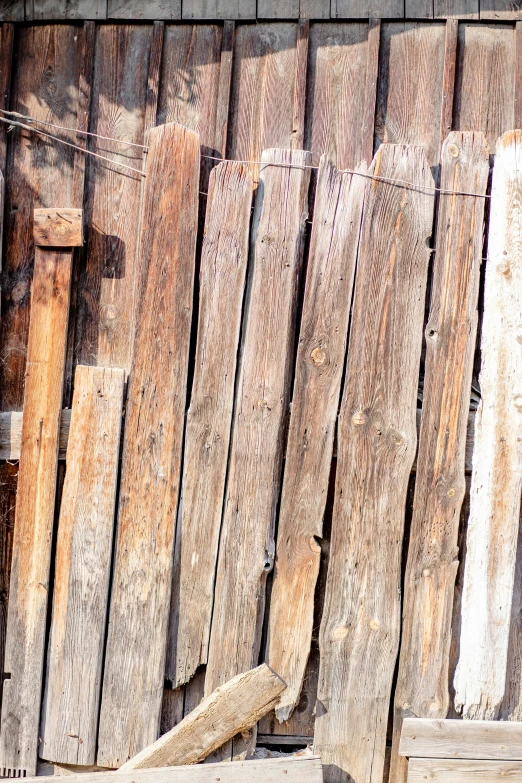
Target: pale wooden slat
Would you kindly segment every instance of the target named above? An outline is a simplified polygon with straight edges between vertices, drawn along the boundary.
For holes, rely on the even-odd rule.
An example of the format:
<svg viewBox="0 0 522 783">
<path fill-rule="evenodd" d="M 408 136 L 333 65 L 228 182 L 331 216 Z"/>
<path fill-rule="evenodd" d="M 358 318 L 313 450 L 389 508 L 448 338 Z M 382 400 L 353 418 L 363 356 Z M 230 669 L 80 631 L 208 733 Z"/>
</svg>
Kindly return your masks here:
<svg viewBox="0 0 522 783">
<path fill-rule="evenodd" d="M 107 18 L 112 19 L 161 20 L 180 19 L 182 0 L 148 0 L 144 3 L 143 0 L 107 0 Z"/>
<path fill-rule="evenodd" d="M 299 18 L 299 0 L 257 0 L 257 17 L 261 19 L 295 19 Z"/>
<path fill-rule="evenodd" d="M 282 679 L 264 663 L 257 668 L 238 675 L 212 693 L 185 717 L 183 721 L 149 747 L 145 749 L 120 768 L 119 772 L 135 769 L 154 768 L 185 764 L 195 764 L 201 761 L 238 733 L 249 729 L 274 706 L 286 686 Z"/>
<path fill-rule="evenodd" d="M 299 9 L 299 15 L 301 18 L 313 20 L 318 19 L 330 19 L 330 0 L 300 0 Z"/>
<path fill-rule="evenodd" d="M 256 19 L 256 0 L 183 0 L 182 17 L 187 20 L 213 20 L 218 19 L 239 20 Z"/>
<path fill-rule="evenodd" d="M 465 492 L 465 445 L 478 317 L 477 312 L 484 227 L 484 197 L 442 195 L 439 202 L 430 313 L 426 329 L 426 353 L 421 430 L 419 437 L 415 491 L 404 586 L 403 618 L 398 677 L 396 684 L 391 775 L 395 783 L 407 783 L 407 764 L 398 753 L 403 718 L 412 713 L 420 717 L 446 717 L 450 701 L 448 673 L 454 588 L 458 565 L 458 539 L 460 514 Z M 485 194 L 489 175 L 489 150 L 483 133 L 452 132 L 444 143 L 441 159 L 441 185 L 442 189 Z"/>
<path fill-rule="evenodd" d="M 522 783 L 522 763 L 518 762 L 466 761 L 454 759 L 439 760 L 435 759 L 410 759 L 409 764 L 408 783 L 424 783 L 428 780 L 434 783 L 489 783 L 503 783 L 507 780 L 511 783 Z"/>
<path fill-rule="evenodd" d="M 436 720 L 413 718 L 404 719 L 399 751 L 402 756 L 415 757 L 475 759 L 508 760 L 522 760 L 522 725 L 516 722 L 506 721 L 484 721 Z"/>
<path fill-rule="evenodd" d="M 351 19 L 366 18 L 403 18 L 404 14 L 404 0 L 366 0 L 362 3 L 361 0 L 331 0 L 331 18 L 347 18 Z"/>
<path fill-rule="evenodd" d="M 165 675 L 176 689 L 191 678 L 200 664 L 206 663 L 214 594 L 214 581 L 222 513 L 233 406 L 235 380 L 247 260 L 253 184 L 251 172 L 240 163 L 227 162 L 219 164 L 211 173 L 200 268 L 199 312 L 194 377 L 186 426 L 182 490 L 183 499 L 176 539 L 176 564 L 171 603 L 170 636 Z"/>
<path fill-rule="evenodd" d="M 198 135 L 172 122 L 150 130 L 148 137 L 147 175 L 144 196 L 141 254 L 142 275 L 136 336 L 128 393 L 114 573 L 100 717 L 98 765 L 117 768 L 156 739 L 159 729 L 171 587 L 175 518 L 178 495 L 193 289 L 200 156 Z"/>
<path fill-rule="evenodd" d="M 39 754 L 42 758 L 67 764 L 93 765 L 95 761 L 97 728 L 110 573 L 125 373 L 123 369 L 80 366 L 76 368 L 67 467 L 63 488 L 58 529 L 52 619 L 49 643 L 46 685 L 42 716 L 42 740 Z"/>
<path fill-rule="evenodd" d="M 16 509 L 4 670 L 11 677 L 4 681 L 0 741 L 0 767 L 3 775 L 19 776 L 35 774 L 36 768 L 49 578 L 58 457 L 58 437 L 63 388 L 72 260 L 72 251 L 43 249 L 36 247 L 35 254 L 24 397 L 24 416 Z"/>
<path fill-rule="evenodd" d="M 446 136 L 451 132 L 453 125 L 453 107 L 455 87 L 457 56 L 458 30 L 459 24 L 458 19 L 448 19 L 446 23 L 445 36 L 445 41 L 443 87 L 443 93 L 441 109 L 439 142 L 441 151 Z"/>
<path fill-rule="evenodd" d="M 253 257 L 253 272 L 247 296 L 246 324 L 238 385 L 216 581 L 214 606 L 205 689 L 206 695 L 235 675 L 257 664 L 260 643 L 266 578 L 272 567 L 274 552 L 273 529 L 282 465 L 282 447 L 287 409 L 295 327 L 296 281 L 301 267 L 310 170 L 299 166 L 310 165 L 310 154 L 299 150 L 268 150 L 264 153 L 254 213 L 251 246 Z M 268 165 L 272 162 L 293 166 Z"/>
<path fill-rule="evenodd" d="M 520 317 L 522 306 L 522 253 L 518 228 L 522 218 L 519 198 L 522 193 L 522 178 L 519 173 L 522 162 L 522 131 L 503 134 L 497 145 L 493 177 L 481 342 L 481 364 L 480 383 L 482 398 L 476 421 L 469 522 L 467 531 L 459 663 L 455 675 L 455 703 L 467 718 L 496 719 L 504 695 L 520 508 L 520 496 L 522 485 L 522 467 L 519 443 L 522 439 L 522 388 L 520 382 L 522 371 L 522 356 L 517 346 L 522 340 Z"/>
<path fill-rule="evenodd" d="M 415 420 L 425 294 L 434 198 L 426 189 L 434 188 L 432 175 L 422 148 L 382 144 L 370 170 L 381 176 L 419 184 L 418 191 L 374 181 L 367 189 L 361 232 L 345 383 L 338 428 L 338 456 L 330 551 L 324 608 L 320 631 L 320 662 L 318 700 L 314 747 L 324 760 L 326 781 L 337 781 L 341 775 L 374 783 L 382 780 L 389 703 L 400 632 L 400 595 L 402 544 L 407 487 L 417 443 Z"/>
<path fill-rule="evenodd" d="M 518 0 L 479 0 L 480 6 L 480 20 L 497 20 L 501 21 L 512 20 L 518 20 L 522 19 L 522 9 Z"/>
<path fill-rule="evenodd" d="M 433 0 L 434 6 L 434 17 L 436 18 L 479 19 L 479 0 Z"/>
<path fill-rule="evenodd" d="M 276 710 L 279 721 L 287 720 L 298 701 L 311 645 L 315 588 L 319 569 L 321 548 L 316 538 L 321 538 L 347 338 L 347 333 L 365 185 L 365 178 L 343 175 L 323 155 L 319 168 L 314 210 L 314 216 L 298 348 L 278 529 L 277 554 L 271 598 L 269 622 L 269 663 L 283 678 L 288 685 Z"/>
<path fill-rule="evenodd" d="M 36 21 L 59 20 L 102 20 L 107 18 L 107 0 L 30 0 L 26 5 L 26 19 Z"/>
</svg>

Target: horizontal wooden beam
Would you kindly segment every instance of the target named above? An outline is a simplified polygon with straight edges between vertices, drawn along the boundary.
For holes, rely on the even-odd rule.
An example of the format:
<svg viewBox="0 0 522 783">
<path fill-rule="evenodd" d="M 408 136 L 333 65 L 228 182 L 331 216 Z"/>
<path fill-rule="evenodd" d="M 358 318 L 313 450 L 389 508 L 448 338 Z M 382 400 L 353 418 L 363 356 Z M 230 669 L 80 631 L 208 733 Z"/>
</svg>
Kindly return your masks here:
<svg viewBox="0 0 522 783">
<path fill-rule="evenodd" d="M 433 783 L 483 783 L 522 783 L 522 763 L 518 762 L 477 760 L 411 758 L 409 762 L 408 775 L 408 783 L 424 783 L 428 780 Z"/>
<path fill-rule="evenodd" d="M 446 759 L 469 759 L 522 761 L 522 723 L 511 721 L 439 720 L 413 718 L 406 718 L 403 725 L 399 751 L 401 756 Z M 457 773 L 453 780 L 462 780 Z M 439 778 L 428 776 L 430 780 Z"/>
<path fill-rule="evenodd" d="M 60 208 L 36 208 L 34 212 L 34 241 L 36 246 L 47 247 L 74 247 L 83 245 L 83 232 L 82 228 L 83 214 L 82 209 Z"/>
</svg>

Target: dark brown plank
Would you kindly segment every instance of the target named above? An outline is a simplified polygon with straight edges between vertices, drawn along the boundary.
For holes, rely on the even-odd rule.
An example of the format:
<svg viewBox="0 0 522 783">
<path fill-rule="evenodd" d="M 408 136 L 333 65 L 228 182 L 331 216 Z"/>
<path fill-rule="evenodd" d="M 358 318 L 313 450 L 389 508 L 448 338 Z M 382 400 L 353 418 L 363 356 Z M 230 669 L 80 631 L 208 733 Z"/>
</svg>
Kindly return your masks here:
<svg viewBox="0 0 522 783">
<path fill-rule="evenodd" d="M 361 233 L 345 382 L 338 428 L 338 458 L 329 563 L 324 608 L 320 632 L 320 666 L 314 748 L 322 756 L 326 781 L 364 780 L 370 783 L 382 782 L 389 703 L 400 632 L 400 593 L 402 542 L 407 488 L 416 448 L 416 404 L 429 250 L 427 244 L 432 228 L 434 193 L 427 192 L 434 184 L 425 154 L 421 148 L 384 144 L 377 153 L 371 170 L 377 175 L 417 183 L 421 189 L 411 189 L 374 180 L 367 189 Z"/>
<path fill-rule="evenodd" d="M 1 26 L 0 35 L 0 108 L 7 111 L 10 107 L 10 100 L 12 69 L 15 29 L 15 25 L 10 23 L 5 23 Z M 6 171 L 7 149 L 7 125 L 1 122 L 0 127 L 0 170 L 5 175 Z"/>
<path fill-rule="evenodd" d="M 136 338 L 128 395 L 118 517 L 116 548 L 98 739 L 98 765 L 117 768 L 157 739 L 160 722 L 173 561 L 174 533 L 179 484 L 193 290 L 200 157 L 198 135 L 171 122 L 151 130 L 148 136 L 147 174 L 144 197 L 141 260 L 142 271 Z"/>
</svg>

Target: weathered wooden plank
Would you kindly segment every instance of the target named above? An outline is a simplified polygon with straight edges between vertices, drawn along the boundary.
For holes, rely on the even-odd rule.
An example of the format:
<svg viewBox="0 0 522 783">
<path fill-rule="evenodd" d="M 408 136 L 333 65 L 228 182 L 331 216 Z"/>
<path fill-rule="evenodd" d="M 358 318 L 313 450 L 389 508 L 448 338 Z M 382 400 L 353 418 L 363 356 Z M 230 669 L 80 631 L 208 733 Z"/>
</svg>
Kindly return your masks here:
<svg viewBox="0 0 522 783">
<path fill-rule="evenodd" d="M 408 19 L 429 19 L 433 18 L 433 4 L 434 0 L 405 0 L 405 7 L 404 16 Z"/>
<path fill-rule="evenodd" d="M 408 783 L 424 783 L 428 779 L 437 783 L 453 783 L 457 780 L 461 783 L 480 783 L 486 781 L 490 783 L 503 783 L 508 780 L 512 783 L 522 783 L 522 763 L 517 762 L 466 761 L 454 759 L 437 760 L 433 759 L 416 759 L 410 759 L 409 766 Z"/>
<path fill-rule="evenodd" d="M 256 0 L 183 0 L 183 9 L 182 11 L 183 19 L 205 20 L 226 19 L 231 20 L 256 19 Z"/>
<path fill-rule="evenodd" d="M 453 126 L 455 130 L 480 130 L 485 133 L 489 145 L 493 149 L 499 136 L 514 127 L 515 46 L 516 42 L 514 27 L 502 25 L 488 24 L 477 25 L 465 23 L 459 25 L 459 35 L 457 77 L 455 91 L 455 106 Z"/>
<path fill-rule="evenodd" d="M 383 144 L 378 151 L 371 170 L 377 175 L 416 183 L 418 190 L 373 180 L 367 190 L 361 232 L 345 383 L 338 429 L 338 457 L 329 564 L 324 608 L 320 632 L 320 665 L 314 747 L 324 760 L 326 781 L 359 779 L 373 783 L 382 780 L 389 701 L 400 633 L 400 593 L 402 542 L 408 481 L 416 449 L 416 407 L 426 281 L 433 210 L 433 179 L 422 148 Z"/>
<path fill-rule="evenodd" d="M 299 18 L 299 0 L 257 0 L 257 17 L 261 19 L 295 19 Z"/>
<path fill-rule="evenodd" d="M 293 133 L 291 147 L 293 149 L 301 149 L 304 144 L 305 113 L 309 36 L 310 26 L 308 20 L 300 19 L 297 25 L 296 60 L 293 111 Z"/>
<path fill-rule="evenodd" d="M 67 764 L 91 765 L 95 763 L 97 726 L 108 598 L 125 373 L 123 369 L 80 366 L 76 369 L 67 465 L 61 503 L 58 528 L 52 620 L 50 634 L 46 685 L 42 716 L 42 740 L 39 754 L 42 758 Z"/>
<path fill-rule="evenodd" d="M 98 765 L 117 768 L 156 739 L 159 728 L 171 586 L 175 519 L 178 495 L 192 303 L 200 158 L 198 136 L 180 125 L 170 123 L 151 130 L 148 137 L 147 175 L 144 197 L 141 254 L 142 279 L 136 337 L 127 406 L 114 573 L 100 717 Z M 139 575 L 134 573 L 139 560 Z"/>
<path fill-rule="evenodd" d="M 517 21 L 515 27 L 515 61 L 516 65 L 515 74 L 515 99 L 514 122 L 514 127 L 517 128 L 521 127 L 522 123 L 522 21 Z"/>
<path fill-rule="evenodd" d="M 522 760 L 522 734 L 520 724 L 507 721 L 479 721 L 441 720 L 413 718 L 408 718 L 404 720 L 399 753 L 407 757 L 414 757 L 507 760 Z"/>
<path fill-rule="evenodd" d="M 0 21 L 9 22 L 24 22 L 24 4 L 23 0 L 1 0 L 0 5 Z"/>
<path fill-rule="evenodd" d="M 29 0 L 26 4 L 26 19 L 37 21 L 60 20 L 103 20 L 107 18 L 107 0 Z"/>
<path fill-rule="evenodd" d="M 364 3 L 359 0 L 331 0 L 331 18 L 347 18 L 351 19 L 364 18 L 404 18 L 404 0 L 366 0 Z"/>
<path fill-rule="evenodd" d="M 330 0 L 300 0 L 299 7 L 299 14 L 300 18 L 309 19 L 330 19 Z"/>
<path fill-rule="evenodd" d="M 143 20 L 168 20 L 181 18 L 181 0 L 147 0 L 147 2 L 142 2 L 142 0 L 107 0 L 108 4 L 107 13 L 107 18 L 112 19 Z"/>
<path fill-rule="evenodd" d="M 184 704 L 185 688 L 183 687 L 178 689 L 165 688 L 163 693 L 161 717 L 160 720 L 160 736 L 168 732 L 184 718 L 183 711 Z"/>
<path fill-rule="evenodd" d="M 138 278 L 137 243 L 138 235 L 141 176 L 89 157 L 87 171 L 86 224 L 88 228 L 86 256 L 82 263 L 78 288 L 78 312 L 76 332 L 76 359 L 78 363 L 103 366 L 118 366 L 128 370 L 131 362 L 136 301 L 135 292 Z M 148 65 L 152 36 L 152 26 L 115 24 L 98 26 L 90 130 L 101 135 L 143 145 L 144 123 L 147 100 Z M 89 147 L 114 160 L 140 169 L 142 165 L 143 149 L 111 142 L 90 140 Z"/>
<path fill-rule="evenodd" d="M 442 153 L 442 146 L 447 135 L 451 132 L 453 124 L 453 110 L 457 57 L 458 29 L 459 24 L 457 19 L 448 19 L 446 23 L 445 38 L 443 89 L 440 126 L 440 148 Z"/>
<path fill-rule="evenodd" d="M 438 165 L 441 140 L 440 133 L 444 83 L 445 39 L 446 26 L 443 22 L 383 23 L 381 42 L 380 70 L 377 88 L 376 133 L 376 146 L 383 142 L 412 144 L 421 145 L 425 150 L 428 162 L 432 166 Z"/>
<path fill-rule="evenodd" d="M 196 764 L 234 737 L 238 733 L 251 728 L 264 715 L 274 707 L 286 686 L 283 680 L 265 663 L 257 668 L 238 675 L 208 696 L 176 726 L 121 767 L 120 772 L 135 769 L 154 768 L 185 764 Z"/>
<path fill-rule="evenodd" d="M 216 124 L 214 138 L 214 145 L 217 156 L 221 155 L 225 159 L 226 153 L 231 83 L 232 78 L 233 56 L 233 51 L 235 35 L 235 23 L 232 21 L 225 21 L 223 28 L 220 67 L 216 114 Z"/>
<path fill-rule="evenodd" d="M 479 0 L 480 4 L 480 20 L 518 20 L 522 19 L 522 9 L 518 0 Z"/>
<path fill-rule="evenodd" d="M 485 198 L 441 194 L 439 202 L 430 313 L 426 329 L 426 353 L 421 425 L 414 499 L 404 586 L 403 618 L 398 678 L 395 691 L 394 728 L 391 774 L 396 783 L 407 780 L 407 763 L 398 753 L 403 719 L 411 714 L 422 718 L 447 716 L 450 701 L 448 673 L 455 577 L 457 573 L 459 520 L 465 489 L 465 446 L 478 318 L 477 309 L 484 228 Z M 444 190 L 485 194 L 489 175 L 489 149 L 482 133 L 452 132 L 444 143 L 441 159 L 441 186 Z"/>
<path fill-rule="evenodd" d="M 373 154 L 373 142 L 380 27 L 380 22 L 370 21 L 370 23 L 330 23 L 312 24 L 310 32 L 310 43 L 308 99 L 310 108 L 306 118 L 305 144 L 312 152 L 313 165 L 318 165 L 321 154 L 326 153 L 339 169 L 352 168 L 364 160 L 369 162 Z M 361 123 L 361 107 L 364 107 L 364 119 Z"/>
<path fill-rule="evenodd" d="M 14 42 L 15 25 L 10 23 L 5 23 L 1 25 L 0 34 L 0 108 L 8 111 L 10 103 L 11 81 Z M 1 122 L 0 133 L 0 169 L 4 176 L 6 171 L 7 149 L 7 125 Z"/>
<path fill-rule="evenodd" d="M 34 210 L 33 235 L 35 245 L 42 247 L 76 247 L 83 245 L 83 215 L 81 209 L 63 208 L 40 208 Z"/>
<path fill-rule="evenodd" d="M 314 609 L 314 596 L 320 561 L 322 532 L 347 339 L 348 325 L 366 179 L 356 175 L 343 175 L 323 155 L 319 168 L 314 210 L 314 217 L 298 347 L 281 503 L 278 524 L 277 555 L 270 603 L 268 661 L 288 685 L 276 710 L 279 721 L 287 720 L 298 702 L 311 644 Z"/>
<path fill-rule="evenodd" d="M 479 0 L 433 0 L 434 4 L 434 17 L 436 18 L 479 19 Z"/>
<path fill-rule="evenodd" d="M 165 675 L 176 689 L 191 678 L 200 664 L 206 663 L 214 594 L 214 582 L 226 476 L 245 279 L 247 265 L 253 181 L 250 171 L 240 163 L 225 162 L 211 172 L 200 266 L 199 311 L 194 377 L 186 425 L 182 488 L 183 500 L 176 540 L 177 555 L 172 594 L 169 642 Z"/>
<path fill-rule="evenodd" d="M 72 250 L 46 250 L 36 247 L 31 297 L 31 315 L 28 339 L 24 397 L 24 414 L 15 522 L 4 670 L 11 676 L 4 681 L 0 741 L 0 767 L 3 775 L 20 776 L 35 774 L 36 768 L 49 578 L 56 484 L 59 423 L 62 401 L 72 256 Z"/>
<path fill-rule="evenodd" d="M 522 373 L 522 358 L 515 346 L 522 338 L 520 334 L 520 258 L 522 251 L 518 229 L 521 218 L 518 195 L 522 190 L 522 180 L 520 176 L 522 132 L 507 132 L 497 143 L 491 202 L 481 343 L 481 363 L 480 384 L 482 397 L 476 420 L 470 510 L 467 535 L 459 661 L 455 675 L 455 704 L 467 718 L 495 719 L 504 696 L 511 609 L 519 523 L 522 476 L 520 412 L 522 408 L 519 380 Z"/>
<path fill-rule="evenodd" d="M 297 281 L 302 262 L 304 227 L 307 210 L 310 154 L 302 151 L 268 150 L 263 153 L 259 187 L 255 205 L 251 245 L 253 272 L 249 287 L 245 333 L 236 399 L 228 478 L 220 545 L 205 689 L 207 695 L 231 678 L 256 664 L 259 650 L 266 577 L 272 566 L 274 554 L 273 528 L 281 475 L 283 438 L 287 408 L 293 351 Z"/>
</svg>

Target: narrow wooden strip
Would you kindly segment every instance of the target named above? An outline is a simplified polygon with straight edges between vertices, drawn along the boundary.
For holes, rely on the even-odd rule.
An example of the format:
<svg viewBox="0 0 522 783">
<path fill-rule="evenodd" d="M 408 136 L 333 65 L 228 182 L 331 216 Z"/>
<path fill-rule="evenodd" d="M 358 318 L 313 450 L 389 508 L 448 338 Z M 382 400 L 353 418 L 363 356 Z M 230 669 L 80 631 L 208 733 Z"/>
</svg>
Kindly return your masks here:
<svg viewBox="0 0 522 783">
<path fill-rule="evenodd" d="M 351 19 L 366 18 L 404 18 L 404 0 L 366 0 L 362 3 L 361 0 L 332 0 L 331 15 L 332 18 L 347 18 Z"/>
<path fill-rule="evenodd" d="M 80 366 L 76 369 L 67 465 L 60 509 L 58 528 L 52 620 L 49 643 L 46 685 L 42 715 L 42 739 L 40 754 L 42 758 L 66 764 L 92 765 L 95 761 L 97 728 L 110 572 L 125 372 L 121 369 Z"/>
<path fill-rule="evenodd" d="M 504 696 L 511 609 L 519 521 L 522 480 L 520 445 L 522 438 L 522 388 L 520 382 L 522 374 L 522 356 L 516 346 L 522 339 L 520 316 L 522 305 L 520 264 L 522 251 L 518 228 L 522 218 L 519 197 L 522 192 L 522 131 L 505 133 L 497 144 L 492 190 L 481 343 L 481 364 L 480 383 L 482 399 L 477 413 L 470 508 L 466 546 L 459 663 L 455 675 L 455 703 L 466 718 L 495 719 Z"/>
<path fill-rule="evenodd" d="M 517 762 L 467 761 L 448 759 L 443 760 L 429 759 L 415 759 L 409 761 L 408 783 L 424 783 L 428 779 L 436 783 L 453 783 L 457 781 L 461 783 L 497 783 L 503 783 L 507 780 L 511 783 L 522 783 L 522 763 Z"/>
<path fill-rule="evenodd" d="M 293 350 L 297 280 L 301 267 L 310 170 L 299 166 L 310 164 L 310 154 L 302 151 L 268 150 L 263 153 L 260 181 L 254 212 L 251 246 L 253 257 L 253 274 L 249 286 L 248 307 L 236 401 L 226 497 L 218 563 L 214 608 L 205 689 L 207 695 L 237 674 L 249 669 L 256 664 L 259 651 L 266 577 L 272 566 L 274 554 L 273 528 L 282 464 L 282 441 L 285 425 Z M 292 168 L 269 163 L 292 164 Z"/>
<path fill-rule="evenodd" d="M 206 20 L 226 19 L 229 20 L 241 20 L 256 19 L 256 0 L 183 0 L 183 9 L 182 11 L 183 19 Z"/>
<path fill-rule="evenodd" d="M 1 26 L 0 37 L 0 108 L 7 111 L 10 107 L 11 80 L 15 30 L 15 25 L 11 23 L 5 23 Z M 6 171 L 7 149 L 7 125 L 1 122 L 0 135 L 0 170 L 4 176 Z"/>
<path fill-rule="evenodd" d="M 160 74 L 162 61 L 163 47 L 165 24 L 161 21 L 155 21 L 153 25 L 153 31 L 147 79 L 147 88 L 145 114 L 145 133 L 156 126 L 158 106 Z"/>
<path fill-rule="evenodd" d="M 338 781 L 340 774 L 372 783 L 382 780 L 389 703 L 400 632 L 400 593 L 402 542 L 408 481 L 416 449 L 416 405 L 426 283 L 433 212 L 433 195 L 373 180 L 367 188 L 360 243 L 345 384 L 338 427 L 338 457 L 329 564 L 324 607 L 320 632 L 320 666 L 314 747 L 323 759 L 326 781 Z M 370 170 L 377 175 L 416 183 L 426 189 L 434 187 L 431 172 L 422 148 L 382 144 Z"/>
<path fill-rule="evenodd" d="M 257 17 L 261 19 L 295 19 L 299 18 L 299 0 L 257 0 Z"/>
<path fill-rule="evenodd" d="M 430 313 L 426 330 L 426 354 L 422 409 L 414 500 L 404 587 L 403 618 L 398 678 L 395 693 L 394 729 L 391 774 L 396 783 L 407 782 L 407 763 L 399 755 L 399 743 L 403 719 L 411 714 L 421 717 L 446 717 L 450 701 L 448 674 L 454 589 L 458 565 L 458 540 L 460 513 L 465 492 L 465 447 L 478 316 L 477 312 L 484 227 L 484 198 L 441 196 L 439 203 Z M 441 159 L 441 185 L 443 189 L 485 194 L 489 175 L 489 150 L 483 133 L 452 132 L 444 143 Z"/>
<path fill-rule="evenodd" d="M 31 0 L 29 5 L 30 11 L 26 13 L 26 19 L 38 21 L 59 20 L 103 20 L 107 18 L 107 0 Z"/>
<path fill-rule="evenodd" d="M 434 17 L 445 19 L 451 18 L 462 19 L 479 19 L 479 0 L 434 0 Z"/>
<path fill-rule="evenodd" d="M 515 99 L 514 122 L 514 127 L 518 128 L 522 127 L 522 21 L 517 21 L 515 28 L 515 64 Z"/>
<path fill-rule="evenodd" d="M 146 20 L 168 20 L 181 19 L 181 10 L 182 0 L 147 0 L 147 3 L 142 0 L 108 0 L 107 17 L 111 19 Z"/>
<path fill-rule="evenodd" d="M 31 312 L 25 376 L 24 411 L 11 575 L 4 671 L 11 676 L 4 681 L 0 741 L 0 767 L 3 775 L 20 776 L 35 774 L 36 770 L 50 563 L 56 485 L 59 425 L 62 400 L 71 272 L 72 251 L 40 249 L 35 248 L 35 262 L 31 298 Z"/>
<path fill-rule="evenodd" d="M 308 20 L 302 19 L 298 22 L 297 29 L 296 58 L 295 68 L 294 99 L 294 112 L 292 142 L 292 149 L 302 149 L 304 140 L 305 109 L 308 54 L 310 25 Z"/>
<path fill-rule="evenodd" d="M 174 526 L 178 495 L 192 303 L 200 159 L 198 135 L 173 123 L 150 130 L 141 248 L 142 283 L 133 362 L 128 395 L 115 562 L 100 718 L 98 765 L 117 768 L 157 738 L 160 719 L 172 574 Z M 139 571 L 136 575 L 136 552 L 139 558 Z"/>
<path fill-rule="evenodd" d="M 200 267 L 199 312 L 194 377 L 186 426 L 182 490 L 183 498 L 180 523 L 176 543 L 176 564 L 172 596 L 168 654 L 165 675 L 176 688 L 189 680 L 200 664 L 206 663 L 213 603 L 214 583 L 228 456 L 245 279 L 248 257 L 248 245 L 253 185 L 251 172 L 240 163 L 224 162 L 211 172 Z"/>
<path fill-rule="evenodd" d="M 403 756 L 442 758 L 508 760 L 522 760 L 522 739 L 521 724 L 509 721 L 467 721 L 406 718 L 403 724 L 399 753 Z"/>
<path fill-rule="evenodd" d="M 320 561 L 323 516 L 325 508 L 344 361 L 365 184 L 363 177 L 342 175 L 326 158 L 322 156 L 318 174 L 313 224 L 298 348 L 282 495 L 278 526 L 277 556 L 271 597 L 269 623 L 269 663 L 288 684 L 276 711 L 279 721 L 287 720 L 298 702 L 311 644 L 314 608 L 314 596 Z"/>
<path fill-rule="evenodd" d="M 226 151 L 231 83 L 232 77 L 233 55 L 235 32 L 235 23 L 232 21 L 225 21 L 223 28 L 217 100 L 214 145 L 215 151 L 224 158 L 226 157 Z"/>
<path fill-rule="evenodd" d="M 369 162 L 373 154 L 377 87 L 379 64 L 381 24 L 380 19 L 370 18 L 368 25 L 368 44 L 366 66 L 366 72 L 361 147 L 357 158 L 353 165 L 358 164 L 362 161 Z"/>
<path fill-rule="evenodd" d="M 455 86 L 457 55 L 458 29 L 458 20 L 454 19 L 448 19 L 446 23 L 444 63 L 443 90 L 441 109 L 440 132 L 440 149 L 442 154 L 442 146 L 447 136 L 451 131 L 453 126 L 453 109 Z"/>
<path fill-rule="evenodd" d="M 94 21 L 86 21 L 83 26 L 82 49 L 82 59 L 79 76 L 79 89 L 76 127 L 78 131 L 87 132 L 89 128 L 89 121 L 94 70 L 94 58 L 96 26 Z M 76 135 L 75 143 L 80 149 L 76 151 L 74 159 L 73 188 L 73 206 L 79 209 L 83 208 L 85 181 L 85 174 L 86 154 L 81 151 L 87 148 L 87 138 L 82 132 Z"/>
<path fill-rule="evenodd" d="M 257 668 L 238 675 L 215 691 L 205 699 L 174 728 L 121 767 L 119 772 L 136 769 L 164 767 L 176 765 L 198 763 L 238 733 L 250 728 L 265 714 L 273 708 L 286 686 L 283 680 L 264 663 Z"/>
<path fill-rule="evenodd" d="M 496 20 L 500 21 L 517 20 L 522 19 L 522 10 L 517 0 L 479 0 L 480 8 L 480 20 Z"/>
<path fill-rule="evenodd" d="M 299 11 L 300 18 L 312 20 L 325 19 L 330 19 L 330 0 L 300 0 Z"/>
</svg>

